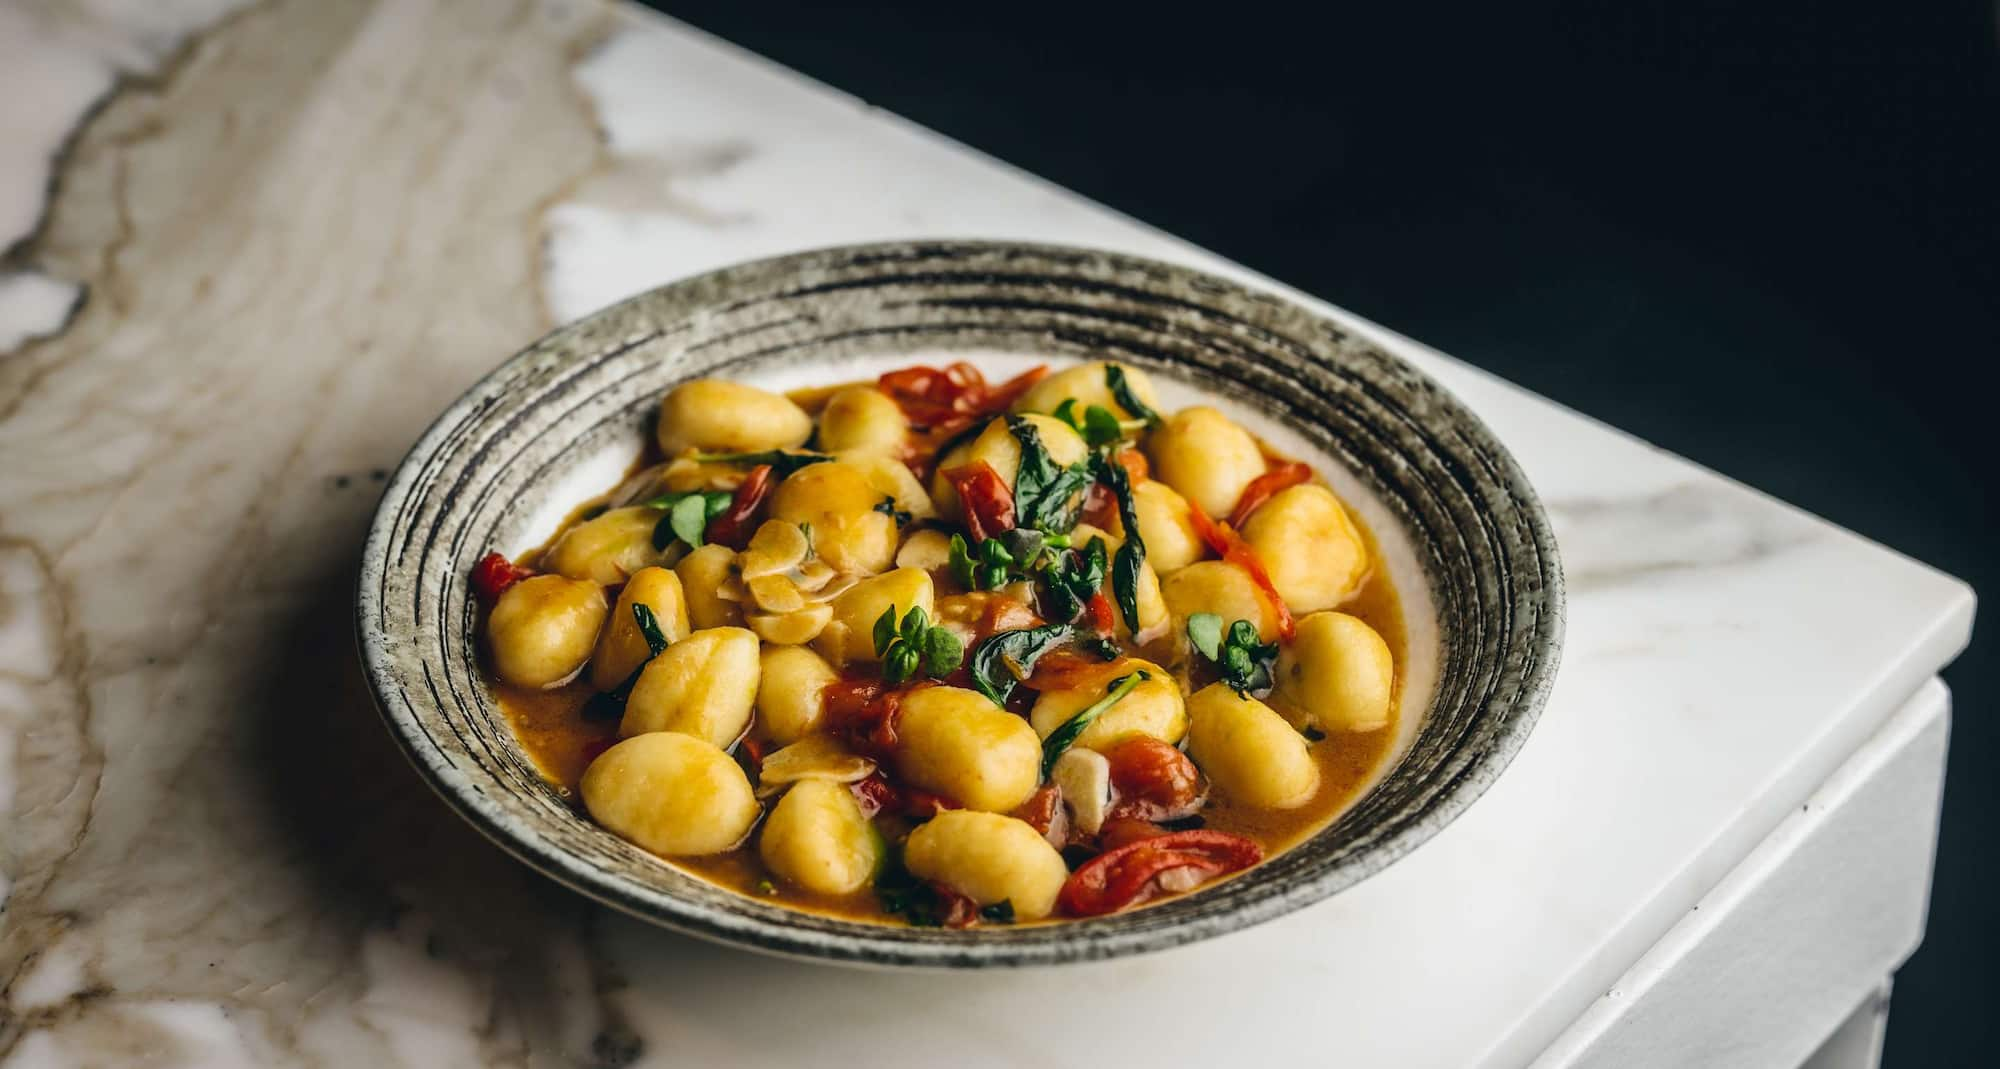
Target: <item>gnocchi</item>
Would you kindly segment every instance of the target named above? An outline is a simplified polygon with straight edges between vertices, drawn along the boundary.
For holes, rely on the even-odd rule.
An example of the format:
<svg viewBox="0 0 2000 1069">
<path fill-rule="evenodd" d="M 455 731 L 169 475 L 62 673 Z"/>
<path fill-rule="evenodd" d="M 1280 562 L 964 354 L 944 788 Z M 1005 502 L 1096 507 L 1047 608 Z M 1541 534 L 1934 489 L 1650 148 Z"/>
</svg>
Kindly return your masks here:
<svg viewBox="0 0 2000 1069">
<path fill-rule="evenodd" d="M 661 398 L 655 439 L 625 478 L 518 563 L 490 553 L 473 572 L 485 669 L 524 749 L 602 828 L 703 878 L 792 907 L 887 923 L 993 925 L 1101 915 L 1193 890 L 1288 847 L 1338 816 L 1394 754 L 1403 636 L 1395 595 L 1361 520 L 1303 464 L 1274 454 L 1246 428 L 1206 405 L 1163 412 L 1152 378 L 1133 366 L 1099 360 L 991 384 L 971 365 L 905 368 L 868 381 L 781 394 L 719 379 L 688 381 Z"/>
<path fill-rule="evenodd" d="M 733 745 L 749 726 L 758 691 L 761 667 L 758 638 L 746 629 L 725 627 L 695 631 L 650 661 L 642 670 L 628 697 L 618 732 L 625 737 L 654 732 L 677 732 L 700 738 L 721 749 Z"/>
<path fill-rule="evenodd" d="M 666 856 L 712 855 L 735 848 L 749 833 L 761 811 L 743 771 L 726 753 L 703 740 L 675 732 L 656 732 L 628 738 L 600 754 L 582 774 L 579 791 L 586 809 L 599 824 L 645 849 Z"/>
</svg>

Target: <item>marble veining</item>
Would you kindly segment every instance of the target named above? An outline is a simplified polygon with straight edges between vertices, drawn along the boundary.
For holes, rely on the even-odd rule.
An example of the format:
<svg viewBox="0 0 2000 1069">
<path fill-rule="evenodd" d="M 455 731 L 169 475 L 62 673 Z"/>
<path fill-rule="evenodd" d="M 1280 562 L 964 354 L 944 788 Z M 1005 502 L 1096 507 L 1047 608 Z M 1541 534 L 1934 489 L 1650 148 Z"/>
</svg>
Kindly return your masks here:
<svg viewBox="0 0 2000 1069">
<path fill-rule="evenodd" d="M 1963 585 L 1362 321 L 1353 328 L 1415 361 L 1477 410 L 1520 460 L 1553 513 L 1572 585 L 1564 668 L 1535 735 L 1493 789 L 1442 834 L 1379 876 L 1295 916 L 1206 944 L 1129 962 L 953 979 L 799 966 L 696 943 L 596 909 L 500 855 L 421 788 L 370 710 L 350 644 L 352 569 L 381 478 L 436 412 L 479 375 L 555 323 L 660 282 L 736 260 L 833 242 L 975 236 L 1103 245 L 1257 280 L 1186 245 L 665 20 L 581 0 L 274 0 L 216 21 L 225 4 L 139 5 L 106 16 L 160 64 L 75 124 L 127 65 L 73 41 L 36 45 L 47 63 L 0 62 L 0 101 L 50 101 L 39 145 L 68 144 L 53 201 L 19 208 L 46 180 L 4 179 L 5 232 L 35 231 L 0 268 L 86 285 L 90 295 L 52 337 L 46 299 L 0 306 L 0 337 L 29 336 L 0 366 L 0 870 L 9 882 L 0 942 L 0 1065 L 498 1066 L 839 1063 L 1100 1065 L 1127 1058 L 1230 1058 L 1246 1030 L 1283 1049 L 1339 1028 L 1348 1065 L 1520 1065 L 1544 1047 L 1962 644 L 1972 610 Z M 1239 1032 L 1160 1027 L 1198 978 Z M 0 14 L 115 10 L 47 2 L 0 7 Z M 163 26 L 211 27 L 176 47 Z"/>
</svg>

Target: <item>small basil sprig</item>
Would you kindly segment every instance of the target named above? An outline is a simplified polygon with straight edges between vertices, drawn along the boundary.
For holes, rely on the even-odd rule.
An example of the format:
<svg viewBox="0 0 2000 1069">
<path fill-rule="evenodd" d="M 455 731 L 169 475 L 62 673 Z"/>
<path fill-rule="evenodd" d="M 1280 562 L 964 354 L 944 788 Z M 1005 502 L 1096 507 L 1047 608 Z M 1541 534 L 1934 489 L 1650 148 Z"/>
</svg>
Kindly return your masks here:
<svg viewBox="0 0 2000 1069">
<path fill-rule="evenodd" d="M 1129 630 L 1135 634 L 1140 631 L 1138 597 L 1140 569 L 1146 558 L 1146 549 L 1141 535 L 1129 477 L 1124 467 L 1100 456 L 1093 459 L 1097 479 L 1109 488 L 1115 497 L 1125 537 L 1113 559 L 1111 575 L 1114 595 Z"/>
<path fill-rule="evenodd" d="M 1108 566 L 1108 557 L 1105 540 L 1095 536 L 1084 550 L 1059 553 L 1040 570 L 1043 615 L 1048 619 L 1067 622 L 1078 618 L 1090 600 L 1102 590 Z"/>
<path fill-rule="evenodd" d="M 982 907 L 978 912 L 982 921 L 991 923 L 1012 924 L 1016 919 L 1016 912 L 1010 899 L 1004 899 L 996 903 Z"/>
<path fill-rule="evenodd" d="M 1116 401 L 1131 416 L 1144 422 L 1147 427 L 1158 426 L 1161 422 L 1160 414 L 1138 399 L 1131 387 L 1122 367 L 1114 363 L 1107 363 L 1105 371 L 1106 385 Z"/>
<path fill-rule="evenodd" d="M 1004 706 L 1020 682 L 1028 678 L 1040 656 L 1059 645 L 1074 632 L 1069 624 L 1057 623 L 1037 627 L 1000 632 L 983 641 L 974 649 L 970 663 L 974 686 L 997 705 Z"/>
<path fill-rule="evenodd" d="M 754 452 L 711 454 L 695 454 L 693 459 L 702 463 L 714 463 L 750 467 L 765 465 L 772 466 L 775 477 L 784 478 L 809 465 L 834 460 L 830 455 L 806 452 L 789 452 L 777 450 Z"/>
<path fill-rule="evenodd" d="M 1037 529 L 1050 534 L 1065 534 L 1076 525 L 1082 506 L 1082 493 L 1091 481 L 1089 470 L 1083 463 L 1066 467 L 1056 464 L 1033 425 L 1021 417 L 1009 414 L 1006 418 L 1008 429 L 1020 445 L 1020 458 L 1013 489 L 1016 526 Z"/>
<path fill-rule="evenodd" d="M 922 606 L 913 606 L 898 624 L 895 607 L 891 605 L 875 622 L 873 633 L 874 644 L 883 666 L 883 680 L 892 686 L 906 682 L 920 672 L 934 678 L 942 678 L 956 669 L 963 661 L 963 646 L 956 634 L 945 628 L 932 625 Z"/>
<path fill-rule="evenodd" d="M 1138 684 L 1151 678 L 1149 671 L 1140 669 L 1111 681 L 1105 696 L 1077 713 L 1051 733 L 1044 742 L 1041 774 L 1044 781 L 1050 775 L 1057 760 L 1096 719 L 1132 691 Z"/>
<path fill-rule="evenodd" d="M 1077 403 L 1074 398 L 1066 398 L 1052 413 L 1053 417 L 1074 427 L 1087 445 L 1094 449 L 1106 446 L 1121 440 L 1127 428 L 1111 411 L 1100 405 L 1088 405 L 1080 419 L 1075 411 Z M 1134 421 L 1133 427 L 1140 428 L 1146 426 L 1143 422 Z"/>
<path fill-rule="evenodd" d="M 1224 683 L 1243 697 L 1268 691 L 1274 684 L 1273 669 L 1279 650 L 1278 643 L 1260 643 L 1257 627 L 1248 620 L 1237 620 L 1224 631 L 1222 617 L 1212 613 L 1193 613 L 1187 619 L 1186 630 L 1191 645 L 1216 666 Z"/>
<path fill-rule="evenodd" d="M 1017 578 L 1034 579 L 1061 556 L 1061 551 L 1071 545 L 1067 535 L 1052 535 L 1028 528 L 1017 527 L 975 544 L 970 543 L 960 534 L 952 534 L 948 554 L 948 568 L 953 576 L 970 591 L 996 589 Z"/>
<path fill-rule="evenodd" d="M 652 538 L 655 549 L 664 550 L 676 540 L 684 542 L 692 549 L 702 546 L 707 524 L 728 509 L 735 495 L 729 491 L 703 491 L 697 490 L 665 494 L 642 503 L 642 507 L 665 509 L 667 513 L 655 527 Z"/>
<path fill-rule="evenodd" d="M 632 609 L 636 624 L 649 649 L 648 655 L 615 689 L 593 695 L 582 708 L 581 713 L 586 720 L 606 720 L 621 717 L 627 700 L 640 675 L 651 661 L 668 648 L 669 642 L 655 615 L 647 605 L 634 602 Z"/>
</svg>

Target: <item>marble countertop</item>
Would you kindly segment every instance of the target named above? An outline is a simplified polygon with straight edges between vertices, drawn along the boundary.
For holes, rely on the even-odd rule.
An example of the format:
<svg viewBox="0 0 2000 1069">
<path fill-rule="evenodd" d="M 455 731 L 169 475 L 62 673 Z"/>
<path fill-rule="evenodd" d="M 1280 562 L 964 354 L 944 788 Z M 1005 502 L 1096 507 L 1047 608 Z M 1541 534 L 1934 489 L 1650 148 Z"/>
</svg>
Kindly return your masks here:
<svg viewBox="0 0 2000 1069">
<path fill-rule="evenodd" d="M 1512 446 L 1554 515 L 1570 582 L 1568 644 L 1553 700 L 1515 764 L 1468 814 L 1380 877 L 1283 921 L 1167 954 L 1065 970 L 946 976 L 856 972 L 770 960 L 691 941 L 606 912 L 516 865 L 430 798 L 380 728 L 351 650 L 352 570 L 380 482 L 436 411 L 479 375 L 554 324 L 651 285 L 738 259 L 838 242 L 921 236 L 1011 237 L 1107 246 L 1264 279 L 666 19 L 589 2 L 0 3 L 0 245 L 19 243 L 0 268 L 0 870 L 6 876 L 0 1064 L 320 1065 L 941 1064 L 1102 1065 L 1112 1056 L 1228 1054 L 1250 1033 L 1279 1050 L 1336 1035 L 1346 1065 L 1513 1065 L 1538 1053 L 1966 642 L 1973 598 L 1959 582 L 1337 310 L 1458 392 Z M 1200 985 L 1232 1029 L 1163 1028 L 1165 1006 Z"/>
</svg>

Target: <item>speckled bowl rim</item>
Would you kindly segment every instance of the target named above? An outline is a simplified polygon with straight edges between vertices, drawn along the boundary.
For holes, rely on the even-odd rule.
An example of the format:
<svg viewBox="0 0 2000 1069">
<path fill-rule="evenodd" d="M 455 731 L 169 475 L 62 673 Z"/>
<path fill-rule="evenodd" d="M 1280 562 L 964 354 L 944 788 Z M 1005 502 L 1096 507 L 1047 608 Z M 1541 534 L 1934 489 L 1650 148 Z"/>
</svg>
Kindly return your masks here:
<svg viewBox="0 0 2000 1069">
<path fill-rule="evenodd" d="M 874 967 L 963 967 L 1051 965 L 1105 959 L 1162 950 L 1259 924 L 1323 900 L 1378 872 L 1428 840 L 1480 797 L 1527 740 L 1554 683 L 1563 640 L 1566 597 L 1555 535 L 1537 496 L 1512 456 L 1478 417 L 1439 384 L 1392 353 L 1370 345 L 1375 355 L 1424 388 L 1452 434 L 1477 446 L 1491 477 L 1509 486 L 1538 569 L 1530 667 L 1514 686 L 1497 727 L 1476 750 L 1461 747 L 1447 760 L 1447 781 L 1412 823 L 1345 856 L 1327 860 L 1309 877 L 1266 888 L 1225 915 L 1190 918 L 1189 923 L 1137 930 L 1095 930 L 1091 921 L 1064 921 L 1058 928 L 1074 939 L 1028 943 L 988 941 L 974 928 L 948 942 L 910 941 L 911 929 L 855 923 L 840 933 L 809 931 L 726 907 L 714 908 L 657 891 L 644 893 L 518 824 L 432 748 L 435 743 L 401 702 L 386 643 L 370 639 L 370 625 L 382 615 L 381 582 L 395 516 L 406 507 L 420 470 L 451 430 L 491 400 L 486 395 L 514 369 L 566 336 L 639 303 L 681 293 L 726 291 L 733 279 L 765 279 L 843 259 L 858 262 L 927 250 L 1026 256 L 1136 270 L 1154 279 L 1176 279 L 1212 297 L 1277 307 L 1318 324 L 1332 337 L 1353 334 L 1352 328 L 1287 297 L 1183 266 L 1105 250 L 1052 244 L 965 239 L 831 246 L 743 262 L 656 287 L 557 328 L 478 379 L 428 426 L 387 481 L 366 541 L 357 584 L 355 640 L 377 709 L 405 756 L 438 796 L 489 840 L 537 871 L 596 901 L 672 930 L 721 944 L 804 960 Z M 1255 881 L 1257 869 L 1228 882 Z"/>
</svg>

